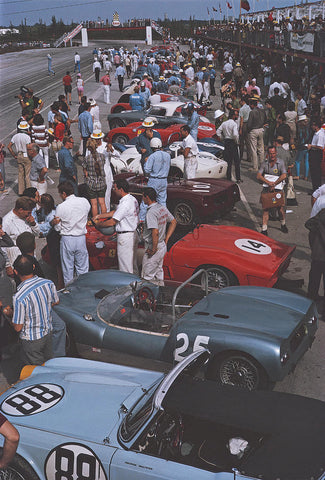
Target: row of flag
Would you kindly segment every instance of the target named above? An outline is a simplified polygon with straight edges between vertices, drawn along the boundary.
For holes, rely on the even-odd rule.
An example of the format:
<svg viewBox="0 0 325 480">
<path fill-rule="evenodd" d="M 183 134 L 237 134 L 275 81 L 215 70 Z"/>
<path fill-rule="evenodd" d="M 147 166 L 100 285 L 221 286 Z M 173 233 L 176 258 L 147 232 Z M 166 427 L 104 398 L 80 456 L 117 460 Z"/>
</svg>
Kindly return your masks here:
<svg viewBox="0 0 325 480">
<path fill-rule="evenodd" d="M 248 0 L 241 0 L 240 3 L 240 8 L 244 10 L 249 11 L 250 9 L 250 5 Z M 230 4 L 228 0 L 226 3 L 228 9 L 232 9 L 233 8 L 231 4 Z M 218 12 L 218 9 L 214 7 L 212 7 L 212 9 L 214 12 Z M 220 2 L 219 5 L 219 12 L 222 13 L 222 10 Z M 207 6 L 208 15 L 210 15 L 209 9 Z"/>
</svg>

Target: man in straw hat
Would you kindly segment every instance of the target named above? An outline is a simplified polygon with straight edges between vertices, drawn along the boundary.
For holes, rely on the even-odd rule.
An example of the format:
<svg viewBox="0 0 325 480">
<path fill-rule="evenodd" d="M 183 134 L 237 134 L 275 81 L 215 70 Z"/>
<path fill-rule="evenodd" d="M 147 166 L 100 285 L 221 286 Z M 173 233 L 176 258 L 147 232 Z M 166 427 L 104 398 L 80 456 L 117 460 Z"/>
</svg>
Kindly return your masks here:
<svg viewBox="0 0 325 480">
<path fill-rule="evenodd" d="M 31 141 L 30 135 L 28 134 L 29 128 L 29 124 L 25 121 L 21 121 L 18 126 L 18 132 L 12 138 L 10 142 L 7 147 L 12 156 L 17 160 L 18 168 L 18 194 L 22 195 L 25 188 L 31 187 L 30 180 L 31 161 L 28 157 L 27 150 L 27 146 Z M 14 145 L 16 152 L 12 149 Z"/>
<path fill-rule="evenodd" d="M 156 119 L 152 117 L 148 117 L 143 120 L 142 126 L 144 127 L 144 131 L 136 138 L 136 147 L 137 151 L 141 154 L 141 165 L 144 172 L 144 164 L 146 159 L 153 151 L 150 146 L 150 142 L 152 138 L 156 137 L 161 139 L 159 132 L 153 130 L 155 123 Z"/>
</svg>

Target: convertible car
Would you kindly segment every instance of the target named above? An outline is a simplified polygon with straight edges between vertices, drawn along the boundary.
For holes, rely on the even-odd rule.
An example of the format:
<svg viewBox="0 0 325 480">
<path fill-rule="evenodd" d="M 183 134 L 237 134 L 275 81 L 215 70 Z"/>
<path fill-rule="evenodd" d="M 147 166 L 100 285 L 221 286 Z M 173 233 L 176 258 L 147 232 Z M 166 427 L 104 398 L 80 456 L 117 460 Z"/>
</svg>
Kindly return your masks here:
<svg viewBox="0 0 325 480">
<path fill-rule="evenodd" d="M 134 122 L 136 123 L 131 123 L 124 127 L 113 128 L 106 136 L 107 141 L 111 142 L 119 143 L 124 145 L 128 144 L 130 140 L 141 134 L 144 130 L 141 122 Z M 173 142 L 181 139 L 180 131 L 181 125 L 179 124 L 167 124 L 164 122 L 161 123 L 158 121 L 154 128 L 160 134 L 163 145 L 166 146 Z M 198 140 L 202 139 L 206 137 L 212 137 L 216 135 L 215 124 L 204 122 L 200 122 L 198 129 Z"/>
<path fill-rule="evenodd" d="M 118 112 L 120 113 L 109 114 L 107 118 L 110 129 L 118 127 L 123 127 L 131 123 L 142 122 L 147 117 L 155 117 L 161 126 L 165 125 L 165 127 L 174 124 L 184 124 L 188 122 L 188 117 L 184 111 L 187 103 L 170 101 L 168 102 L 161 102 L 152 106 L 148 110 L 138 111 L 133 110 Z M 199 120 L 210 124 L 210 121 L 202 115 Z"/>
<path fill-rule="evenodd" d="M 185 180 L 178 177 L 169 179 L 167 190 L 167 206 L 177 220 L 179 226 L 191 226 L 197 219 L 212 218 L 223 215 L 232 210 L 236 202 L 240 200 L 240 193 L 237 184 L 224 179 L 208 178 L 198 178 L 191 180 Z M 142 175 L 136 176 L 131 173 L 122 173 L 113 177 L 116 179 L 121 178 L 125 178 L 128 182 L 130 186 L 130 192 L 141 201 L 143 188 L 147 185 L 148 179 Z M 112 189 L 111 204 L 118 204 L 118 199 Z"/>
<path fill-rule="evenodd" d="M 23 370 L 21 381 L 0 396 L 2 411 L 20 432 L 20 440 L 17 452 L 2 478 L 14 480 L 56 480 L 60 479 L 121 480 L 182 480 L 187 477 L 202 480 L 253 480 L 263 478 L 270 480 L 324 480 L 324 430 L 325 424 L 324 403 L 317 400 L 273 392 L 250 392 L 240 389 L 217 387 L 212 383 L 194 377 L 197 370 L 206 359 L 207 352 L 200 351 L 194 353 L 165 376 L 161 373 L 78 359 L 53 359 L 31 371 L 28 366 Z"/>
<path fill-rule="evenodd" d="M 70 352 L 78 351 L 78 344 L 89 346 L 99 349 L 110 349 L 136 356 L 169 363 L 181 360 L 200 346 L 206 346 L 211 352 L 212 356 L 207 369 L 206 376 L 219 382 L 253 389 L 266 388 L 281 380 L 294 369 L 299 360 L 312 344 L 317 328 L 317 319 L 315 306 L 311 300 L 288 292 L 261 287 L 230 287 L 208 293 L 207 273 L 201 269 L 180 286 L 179 282 L 166 282 L 165 287 L 159 287 L 134 275 L 114 270 L 101 270 L 82 275 L 60 293 L 60 304 L 54 307 L 55 312 L 67 325 Z M 193 281 L 204 274 L 206 279 L 203 284 L 195 285 Z"/>
<path fill-rule="evenodd" d="M 134 86 L 138 84 L 136 82 L 133 86 L 125 91 L 119 99 L 118 102 L 111 107 L 111 114 L 120 112 L 126 110 L 132 110 L 129 101 L 130 96 L 134 91 Z M 161 98 L 161 102 L 170 101 L 176 101 L 185 103 L 190 102 L 194 103 L 198 113 L 201 115 L 206 115 L 207 110 L 207 106 L 198 104 L 187 98 L 180 95 L 175 96 L 175 95 L 163 93 L 159 93 Z"/>
<path fill-rule="evenodd" d="M 171 246 L 164 259 L 164 273 L 165 279 L 181 282 L 186 280 L 200 269 L 205 269 L 208 273 L 209 288 L 222 288 L 234 285 L 243 285 L 272 287 L 288 267 L 295 248 L 288 246 L 252 230 L 240 227 L 218 226 L 204 224 L 195 227 L 193 231 L 186 234 Z M 90 265 L 93 270 L 117 268 L 117 250 L 115 233 L 105 235 L 95 226 L 87 225 L 86 241 Z M 50 264 L 50 258 L 46 247 L 42 252 L 43 261 Z M 204 276 L 198 280 L 204 285 Z M 261 259 L 263 259 L 263 264 L 261 267 Z"/>
<path fill-rule="evenodd" d="M 223 159 L 223 151 L 221 147 L 219 147 L 216 152 L 218 156 L 208 151 L 200 150 L 197 156 L 198 166 L 196 173 L 196 178 L 211 178 L 220 179 L 226 177 L 227 164 Z M 137 150 L 135 146 L 126 146 L 114 143 L 114 147 L 122 152 L 119 157 L 113 157 L 111 160 L 111 165 L 113 166 L 115 173 L 131 172 L 136 175 L 143 174 L 141 163 L 141 155 Z M 174 142 L 165 150 L 171 154 L 171 164 L 169 172 L 169 177 L 178 177 L 182 178 L 184 174 L 184 155 L 178 154 L 180 147 L 180 142 Z"/>
<path fill-rule="evenodd" d="M 19 431 L 20 437 L 17 453 L 7 469 L 3 469 L 4 479 L 19 480 L 182 480 L 186 478 L 198 480 L 311 480 L 324 480 L 325 403 L 317 400 L 275 392 L 249 392 L 242 389 L 218 386 L 212 382 L 194 377 L 196 373 L 207 358 L 208 352 L 200 350 L 192 354 L 167 374 L 80 359 L 62 358 L 51 360 L 36 368 L 24 367 L 21 380 L 0 397 L 1 410 Z"/>
</svg>

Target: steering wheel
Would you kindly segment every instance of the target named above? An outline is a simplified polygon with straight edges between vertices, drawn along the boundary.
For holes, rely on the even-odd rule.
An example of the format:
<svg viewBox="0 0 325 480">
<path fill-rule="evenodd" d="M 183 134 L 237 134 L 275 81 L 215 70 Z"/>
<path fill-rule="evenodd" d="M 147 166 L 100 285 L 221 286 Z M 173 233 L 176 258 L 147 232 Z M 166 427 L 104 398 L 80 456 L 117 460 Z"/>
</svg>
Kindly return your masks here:
<svg viewBox="0 0 325 480">
<path fill-rule="evenodd" d="M 156 300 L 154 295 L 152 291 L 149 287 L 143 287 L 139 289 L 139 291 L 135 294 L 134 298 L 134 302 L 135 308 L 144 310 L 145 311 L 155 311 L 156 309 Z"/>
</svg>

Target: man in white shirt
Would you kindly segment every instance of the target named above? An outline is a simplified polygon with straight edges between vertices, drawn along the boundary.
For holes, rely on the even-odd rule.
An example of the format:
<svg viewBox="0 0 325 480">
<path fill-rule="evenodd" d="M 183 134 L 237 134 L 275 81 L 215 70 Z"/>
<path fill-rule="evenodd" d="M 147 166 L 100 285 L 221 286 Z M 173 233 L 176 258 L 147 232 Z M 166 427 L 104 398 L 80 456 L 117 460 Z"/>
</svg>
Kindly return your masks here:
<svg viewBox="0 0 325 480">
<path fill-rule="evenodd" d="M 74 190 L 73 185 L 69 182 L 63 182 L 58 185 L 58 190 L 63 203 L 57 206 L 55 218 L 50 222 L 61 235 L 60 247 L 61 263 L 65 287 L 72 282 L 74 278 L 74 270 L 78 276 L 88 272 L 89 268 L 89 258 L 86 246 L 86 228 L 90 206 L 89 202 L 85 198 L 77 197 L 73 194 Z"/>
<path fill-rule="evenodd" d="M 28 157 L 27 150 L 27 145 L 31 142 L 31 138 L 28 132 L 29 128 L 29 124 L 25 121 L 21 121 L 18 127 L 18 133 L 14 135 L 8 145 L 8 149 L 12 156 L 17 160 L 18 168 L 18 194 L 22 195 L 25 188 L 29 188 L 31 186 L 30 181 L 31 161 Z M 16 152 L 12 149 L 14 145 Z"/>
<path fill-rule="evenodd" d="M 32 215 L 32 211 L 35 206 L 34 201 L 26 197 L 21 197 L 16 200 L 14 209 L 9 212 L 4 216 L 2 225 L 3 231 L 9 235 L 15 245 L 11 247 L 6 247 L 6 252 L 8 256 L 9 262 L 8 266 L 12 266 L 15 260 L 21 252 L 16 245 L 16 239 L 21 233 L 28 232 L 32 233 L 37 236 L 41 233 L 38 225 Z"/>
<path fill-rule="evenodd" d="M 316 216 L 321 210 L 325 208 L 325 183 L 318 188 L 318 189 L 314 191 L 311 198 L 312 208 L 310 218 Z"/>
<path fill-rule="evenodd" d="M 268 94 L 268 98 L 270 98 L 274 96 L 274 90 L 275 88 L 279 88 L 279 95 L 283 97 L 287 94 L 286 93 L 283 87 L 280 83 L 275 81 L 270 85 Z"/>
<path fill-rule="evenodd" d="M 80 55 L 76 51 L 74 58 L 74 62 L 75 64 L 74 69 L 74 73 L 77 69 L 79 74 L 80 72 Z"/>
<path fill-rule="evenodd" d="M 240 161 L 238 151 L 239 136 L 237 123 L 236 121 L 238 118 L 238 114 L 236 110 L 230 110 L 228 120 L 227 120 L 221 124 L 217 131 L 217 136 L 223 140 L 225 148 L 224 153 L 224 158 L 228 165 L 227 170 L 227 179 L 232 181 L 232 164 L 234 161 L 235 167 L 236 182 L 239 183 L 241 182 L 240 173 Z"/>
<path fill-rule="evenodd" d="M 190 134 L 190 127 L 187 125 L 183 125 L 180 130 L 181 135 L 183 139 L 182 149 L 181 149 L 180 153 L 182 153 L 184 157 L 184 179 L 191 179 L 195 178 L 198 165 L 197 154 L 198 156 L 198 149 L 197 144 L 193 138 Z"/>
<path fill-rule="evenodd" d="M 137 257 L 137 250 L 138 238 L 136 230 L 139 220 L 139 207 L 138 202 L 135 197 L 129 194 L 129 183 L 124 179 L 117 179 L 113 185 L 113 189 L 120 200 L 117 209 L 104 214 L 97 215 L 93 220 L 102 227 L 116 226 L 117 240 L 117 250 L 119 270 L 130 273 L 137 273 L 137 265 L 136 261 Z M 97 221 L 104 218 L 108 220 L 99 222 Z"/>
<path fill-rule="evenodd" d="M 306 113 L 307 105 L 305 101 L 301 92 L 298 92 L 297 95 L 298 102 L 297 107 L 297 115 L 300 116 L 305 114 Z"/>
<path fill-rule="evenodd" d="M 307 147 L 309 151 L 309 163 L 313 192 L 321 186 L 322 180 L 321 164 L 323 155 L 323 151 L 325 148 L 325 131 L 321 128 L 322 124 L 321 119 L 316 119 L 311 123 L 311 128 L 314 133 L 311 143 Z"/>
</svg>

